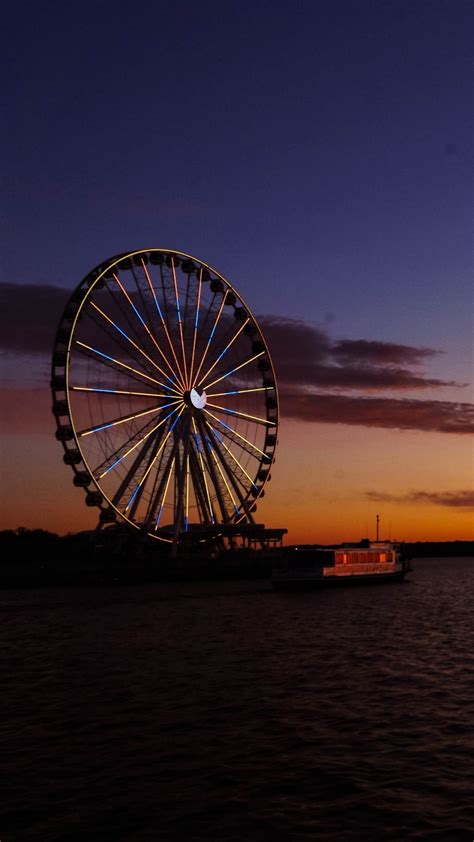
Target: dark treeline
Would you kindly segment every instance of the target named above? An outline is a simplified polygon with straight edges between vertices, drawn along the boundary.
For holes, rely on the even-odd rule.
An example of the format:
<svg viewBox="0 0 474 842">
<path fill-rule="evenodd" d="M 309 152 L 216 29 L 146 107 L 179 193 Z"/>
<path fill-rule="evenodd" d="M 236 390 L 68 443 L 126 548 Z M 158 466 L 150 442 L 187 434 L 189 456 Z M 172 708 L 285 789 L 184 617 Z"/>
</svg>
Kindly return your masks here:
<svg viewBox="0 0 474 842">
<path fill-rule="evenodd" d="M 37 587 L 55 585 L 108 585 L 155 582 L 250 578 L 268 578 L 271 570 L 271 560 L 258 554 L 249 554 L 238 550 L 221 558 L 211 558 L 208 551 L 194 552 L 186 559 L 170 558 L 170 544 L 151 540 L 137 531 L 119 527 L 99 533 L 85 532 L 60 536 L 40 529 L 28 530 L 23 528 L 0 532 L 0 588 Z"/>
<path fill-rule="evenodd" d="M 472 557 L 474 560 L 474 541 L 460 541 L 440 542 L 425 542 L 405 543 L 405 547 L 411 558 L 448 557 Z"/>
</svg>

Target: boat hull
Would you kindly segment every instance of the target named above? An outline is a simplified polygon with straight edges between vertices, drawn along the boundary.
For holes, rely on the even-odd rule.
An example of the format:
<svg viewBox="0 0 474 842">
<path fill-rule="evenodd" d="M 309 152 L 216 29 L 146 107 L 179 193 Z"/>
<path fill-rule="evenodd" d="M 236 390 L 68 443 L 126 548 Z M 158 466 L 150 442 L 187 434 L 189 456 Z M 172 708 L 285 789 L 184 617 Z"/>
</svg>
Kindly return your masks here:
<svg viewBox="0 0 474 842">
<path fill-rule="evenodd" d="M 403 570 L 386 573 L 362 573 L 349 575 L 293 578 L 272 578 L 272 584 L 274 591 L 305 590 L 312 590 L 330 587 L 341 587 L 365 585 L 374 585 L 394 583 L 399 583 L 403 581 L 408 571 Z"/>
</svg>

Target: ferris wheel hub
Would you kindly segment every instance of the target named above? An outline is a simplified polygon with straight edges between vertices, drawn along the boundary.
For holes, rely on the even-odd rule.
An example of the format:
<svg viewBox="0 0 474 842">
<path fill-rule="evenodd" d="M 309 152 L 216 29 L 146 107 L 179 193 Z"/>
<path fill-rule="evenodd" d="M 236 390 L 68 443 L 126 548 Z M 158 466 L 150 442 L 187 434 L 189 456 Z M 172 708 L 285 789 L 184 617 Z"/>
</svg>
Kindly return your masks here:
<svg viewBox="0 0 474 842">
<path fill-rule="evenodd" d="M 207 396 L 205 391 L 194 388 L 189 392 L 189 398 L 190 402 L 194 407 L 198 409 L 202 409 L 206 406 L 207 400 Z"/>
</svg>

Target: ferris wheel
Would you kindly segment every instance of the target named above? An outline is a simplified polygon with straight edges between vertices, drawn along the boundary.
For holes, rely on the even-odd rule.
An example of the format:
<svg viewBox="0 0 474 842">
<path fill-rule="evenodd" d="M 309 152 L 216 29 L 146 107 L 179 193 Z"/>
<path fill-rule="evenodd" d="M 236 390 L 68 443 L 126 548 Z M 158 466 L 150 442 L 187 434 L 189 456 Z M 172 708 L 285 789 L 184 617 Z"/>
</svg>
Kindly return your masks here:
<svg viewBox="0 0 474 842">
<path fill-rule="evenodd" d="M 278 400 L 275 376 L 269 351 L 255 317 L 230 282 L 210 266 L 183 252 L 158 248 L 125 253 L 105 261 L 86 276 L 73 293 L 62 315 L 54 346 L 51 383 L 57 438 L 64 446 L 64 462 L 72 468 L 74 485 L 84 488 L 86 505 L 100 508 L 100 523 L 112 523 L 118 518 L 160 540 L 178 542 L 185 536 L 223 525 L 252 523 L 257 501 L 263 494 L 275 453 L 278 419 Z"/>
</svg>

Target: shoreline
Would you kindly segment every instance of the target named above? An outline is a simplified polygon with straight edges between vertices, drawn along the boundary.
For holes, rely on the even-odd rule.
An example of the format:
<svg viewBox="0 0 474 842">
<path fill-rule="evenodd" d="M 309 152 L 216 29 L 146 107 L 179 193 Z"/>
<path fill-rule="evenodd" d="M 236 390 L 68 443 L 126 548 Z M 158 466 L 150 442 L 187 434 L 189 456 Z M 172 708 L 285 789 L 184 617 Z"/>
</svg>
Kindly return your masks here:
<svg viewBox="0 0 474 842">
<path fill-rule="evenodd" d="M 232 557 L 185 560 L 175 560 L 156 556 L 119 558 L 110 555 L 98 557 L 85 553 L 72 556 L 52 557 L 41 556 L 35 560 L 18 558 L 0 562 L 0 590 L 27 589 L 54 587 L 111 587 L 133 585 L 248 580 L 270 580 L 272 568 L 275 562 L 275 556 L 240 557 L 236 554 Z M 474 561 L 474 552 L 451 554 L 410 555 L 414 562 L 426 560 L 444 558 L 448 566 L 451 559 L 464 559 Z"/>
</svg>

